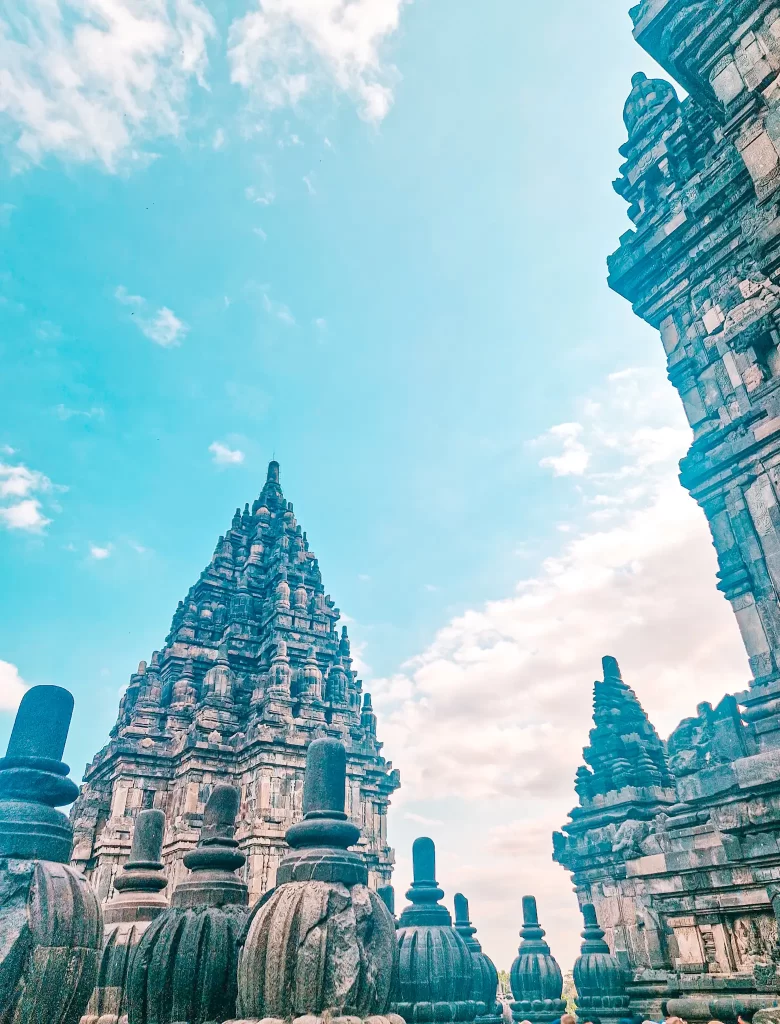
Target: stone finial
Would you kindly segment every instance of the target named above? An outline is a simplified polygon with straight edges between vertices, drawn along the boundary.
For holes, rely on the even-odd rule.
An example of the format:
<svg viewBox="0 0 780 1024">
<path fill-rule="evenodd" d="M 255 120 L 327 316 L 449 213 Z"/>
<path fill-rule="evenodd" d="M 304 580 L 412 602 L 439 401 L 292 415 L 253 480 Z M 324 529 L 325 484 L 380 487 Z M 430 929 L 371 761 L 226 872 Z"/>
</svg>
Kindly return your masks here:
<svg viewBox="0 0 780 1024">
<path fill-rule="evenodd" d="M 391 884 L 387 884 L 377 887 L 377 893 L 389 911 L 397 928 L 398 922 L 395 913 L 395 899 L 394 888 Z"/>
<path fill-rule="evenodd" d="M 616 1024 L 622 1018 L 628 1016 L 629 998 L 626 992 L 626 975 L 618 959 L 610 953 L 609 945 L 604 941 L 604 931 L 599 926 L 595 909 L 592 904 L 586 904 L 581 907 L 585 926 L 582 935 L 583 941 L 580 955 L 575 962 L 573 971 L 577 995 L 577 1007 L 578 1017 L 583 1020 L 598 1016 L 606 1024 Z"/>
<path fill-rule="evenodd" d="M 471 953 L 473 972 L 471 998 L 478 1004 L 476 1021 L 480 1024 L 500 1024 L 502 1017 L 501 1009 L 497 1001 L 498 985 L 498 973 L 492 961 L 483 951 L 480 943 L 476 938 L 476 929 L 470 921 L 468 900 L 460 892 L 454 895 L 455 919 L 455 929 L 460 934 Z"/>
<path fill-rule="evenodd" d="M 304 820 L 288 828 L 287 841 L 291 848 L 277 870 L 277 885 L 268 899 L 259 901 L 252 913 L 238 968 L 239 1010 L 243 1024 L 268 1018 L 287 1019 L 305 1017 L 308 1024 L 324 1020 L 355 1024 L 355 1018 L 370 1018 L 372 1024 L 382 1024 L 390 999 L 397 961 L 393 918 L 377 893 L 367 888 L 367 870 L 363 856 L 346 848 L 357 843 L 361 832 L 345 816 L 346 750 L 342 741 L 323 737 L 309 744 L 303 798 Z M 392 1024 L 402 1024 L 396 1016 Z"/>
<path fill-rule="evenodd" d="M 667 110 L 676 111 L 680 103 L 672 84 L 662 79 L 650 79 L 641 71 L 632 76 L 631 83 L 632 87 L 623 109 L 623 118 L 630 140 L 646 133 L 651 125 Z"/>
<path fill-rule="evenodd" d="M 238 790 L 228 785 L 216 785 L 205 807 L 201 837 L 196 848 L 185 855 L 184 862 L 191 874 L 176 886 L 168 908 L 148 926 L 141 938 L 129 968 L 128 989 L 129 1024 L 202 1024 L 225 1020 L 235 1014 L 236 997 L 237 943 L 247 920 L 248 887 L 234 873 L 246 862 L 233 835 L 240 796 Z"/>
<path fill-rule="evenodd" d="M 71 802 L 79 794 L 76 786 L 67 778 L 68 766 L 61 762 L 73 709 L 73 695 L 57 686 L 37 686 L 25 692 L 15 719 L 5 758 L 0 759 L 0 922 L 3 926 L 0 947 L 0 1019 L 7 1022 L 44 1021 L 48 1024 L 70 1024 L 82 1015 L 96 980 L 103 933 L 102 913 L 95 894 L 81 873 L 67 866 L 73 834 L 67 818 L 54 808 Z"/>
<path fill-rule="evenodd" d="M 406 895 L 411 902 L 402 912 L 398 925 L 399 965 L 398 998 L 394 1008 L 407 1021 L 423 1022 L 443 1020 L 452 1021 L 472 1021 L 478 1009 L 477 1003 L 471 998 L 473 968 L 471 954 L 464 940 L 453 927 L 449 911 L 439 903 L 444 894 L 435 878 L 435 845 L 429 837 L 419 837 L 413 844 L 413 882 Z"/>
<path fill-rule="evenodd" d="M 280 464 L 274 460 L 269 463 L 267 474 L 267 478 L 266 482 L 276 484 L 280 484 Z"/>
<path fill-rule="evenodd" d="M 560 968 L 544 938 L 545 933 L 539 923 L 536 901 L 534 896 L 524 896 L 522 902 L 524 923 L 520 933 L 522 940 L 510 973 L 511 988 L 515 1001 L 511 1005 L 513 1020 L 518 1021 L 528 1020 L 533 1024 L 546 1024 L 555 1020 L 565 1011 L 566 1003 L 562 998 L 563 980 Z"/>
<path fill-rule="evenodd" d="M 113 883 L 117 894 L 103 907 L 106 929 L 98 979 L 81 1024 L 115 1024 L 123 1021 L 127 1024 L 127 1001 L 128 973 L 131 958 L 145 930 L 167 907 L 167 901 L 162 893 L 167 884 L 161 858 L 166 815 L 160 810 L 150 809 L 139 812 L 136 821 L 130 856 Z"/>
<path fill-rule="evenodd" d="M 18 710 L 5 757 L 0 760 L 0 856 L 30 858 L 68 863 L 72 841 L 72 830 L 66 817 L 54 808 L 71 803 L 78 796 L 78 788 L 68 777 L 69 767 L 61 761 L 73 710 L 73 698 L 69 691 L 56 686 L 36 686 L 25 692 Z"/>
</svg>

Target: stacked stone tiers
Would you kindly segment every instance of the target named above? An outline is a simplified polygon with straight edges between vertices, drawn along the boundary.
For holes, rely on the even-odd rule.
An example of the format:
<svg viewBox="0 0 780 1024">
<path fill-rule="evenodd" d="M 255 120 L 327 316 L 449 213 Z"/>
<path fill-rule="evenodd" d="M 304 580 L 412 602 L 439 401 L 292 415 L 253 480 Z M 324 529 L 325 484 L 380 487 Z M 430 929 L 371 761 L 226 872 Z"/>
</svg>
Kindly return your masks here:
<svg viewBox="0 0 780 1024">
<path fill-rule="evenodd" d="M 110 740 L 87 768 L 84 785 L 71 815 L 75 836 L 72 863 L 84 871 L 104 902 L 113 896 L 113 878 L 128 856 L 135 817 L 145 808 L 160 809 L 167 815 L 162 857 L 171 889 L 187 875 L 183 857 L 197 843 L 206 800 L 217 780 L 237 786 L 241 795 L 236 837 L 247 860 L 246 877 L 252 902 L 274 886 L 286 831 L 300 816 L 307 745 L 318 735 L 342 740 L 348 752 L 347 814 L 362 829 L 360 842 L 373 887 L 389 881 L 393 856 L 386 837 L 386 818 L 390 797 L 399 784 L 398 772 L 383 758 L 370 698 L 354 670 L 347 628 L 337 629 L 340 612 L 325 590 L 317 558 L 280 487 L 278 463 L 273 462 L 262 491 L 251 507 L 237 510 L 228 531 L 219 540 L 211 562 L 176 610 L 165 645 L 131 675 Z"/>
</svg>

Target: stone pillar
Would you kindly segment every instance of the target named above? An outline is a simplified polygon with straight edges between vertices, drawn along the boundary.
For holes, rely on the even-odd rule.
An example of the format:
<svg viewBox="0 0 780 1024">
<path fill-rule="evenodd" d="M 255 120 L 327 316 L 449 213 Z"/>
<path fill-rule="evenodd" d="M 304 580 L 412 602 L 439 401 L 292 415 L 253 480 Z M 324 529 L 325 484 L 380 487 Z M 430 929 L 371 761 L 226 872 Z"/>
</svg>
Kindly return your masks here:
<svg viewBox="0 0 780 1024">
<path fill-rule="evenodd" d="M 472 956 L 473 977 L 472 982 L 472 999 L 478 1004 L 476 1020 L 478 1024 L 500 1024 L 503 1018 L 500 1004 L 497 1000 L 498 986 L 498 974 L 493 962 L 482 950 L 481 944 L 476 938 L 476 929 L 470 921 L 468 900 L 461 893 L 456 893 L 454 898 L 455 914 L 455 928 L 464 940 Z"/>
<path fill-rule="evenodd" d="M 430 838 L 420 837 L 413 844 L 413 882 L 406 895 L 411 902 L 403 911 L 398 925 L 399 963 L 398 1001 L 395 1005 L 396 1011 L 409 1022 L 458 1021 L 473 1021 L 478 1008 L 472 997 L 473 971 L 471 954 L 464 940 L 453 927 L 449 911 L 439 903 L 444 894 L 435 879 L 435 846 Z"/>
<path fill-rule="evenodd" d="M 130 856 L 114 882 L 116 893 L 104 907 L 105 935 L 98 981 L 81 1024 L 127 1024 L 127 982 L 130 959 L 149 924 L 165 910 L 168 904 L 162 892 L 166 887 L 167 881 L 161 860 L 161 852 L 166 818 L 161 810 L 141 811 L 137 817 Z"/>
<path fill-rule="evenodd" d="M 536 901 L 534 896 L 524 896 L 522 901 L 524 922 L 520 935 L 522 940 L 518 950 L 518 956 L 513 962 L 510 974 L 512 992 L 515 1000 L 511 1005 L 513 1019 L 519 1022 L 527 1020 L 534 1024 L 549 1024 L 565 1013 L 566 1003 L 562 998 L 563 978 L 559 965 L 552 955 L 549 946 L 544 939 L 545 932 L 539 925 Z"/>
<path fill-rule="evenodd" d="M 170 906 L 149 925 L 142 936 L 130 966 L 128 982 L 129 1024 L 203 1024 L 223 1021 L 235 1015 L 236 995 L 237 942 L 246 922 L 248 895 L 247 885 L 234 874 L 246 862 L 234 836 L 240 793 L 229 785 L 216 785 L 207 802 L 198 846 L 184 855 L 184 864 L 191 872 L 174 890 Z"/>
<path fill-rule="evenodd" d="M 594 906 L 586 903 L 582 908 L 585 927 L 582 933 L 581 953 L 575 962 L 573 971 L 577 997 L 577 1019 L 584 1022 L 599 1017 L 604 1024 L 616 1024 L 619 1019 L 629 1016 L 629 998 L 626 992 L 626 975 L 617 958 L 610 953 L 609 947 L 604 940 L 604 931 L 599 927 Z"/>
<path fill-rule="evenodd" d="M 48 1024 L 71 1024 L 83 1014 L 96 980 L 103 933 L 103 918 L 96 896 L 81 872 L 67 866 L 73 835 L 68 819 L 55 808 L 72 803 L 79 791 L 68 777 L 69 767 L 61 761 L 73 709 L 73 695 L 58 686 L 38 686 L 26 691 L 18 711 L 5 757 L 0 762 L 0 1020 L 14 1024 L 33 1021 Z"/>
<path fill-rule="evenodd" d="M 361 1018 L 372 1024 L 404 1024 L 397 1015 L 387 1013 L 396 977 L 397 955 L 393 917 L 377 893 L 367 887 L 367 868 L 362 854 L 346 849 L 357 844 L 361 833 L 345 814 L 346 752 L 343 742 L 330 738 L 315 739 L 308 748 L 303 801 L 304 819 L 287 830 L 288 851 L 278 868 L 276 889 L 252 911 L 238 967 L 238 1011 L 242 1024 L 299 1019 L 307 1024 L 356 1024 Z"/>
</svg>

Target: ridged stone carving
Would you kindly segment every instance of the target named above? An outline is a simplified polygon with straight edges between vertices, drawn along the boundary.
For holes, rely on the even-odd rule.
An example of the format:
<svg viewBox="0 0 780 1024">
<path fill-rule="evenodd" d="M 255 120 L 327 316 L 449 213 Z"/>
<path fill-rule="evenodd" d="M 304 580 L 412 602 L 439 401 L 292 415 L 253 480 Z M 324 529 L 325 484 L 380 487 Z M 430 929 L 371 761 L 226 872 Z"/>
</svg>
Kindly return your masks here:
<svg viewBox="0 0 780 1024">
<path fill-rule="evenodd" d="M 162 892 L 167 884 L 161 860 L 161 852 L 166 818 L 161 810 L 142 810 L 137 817 L 129 859 L 114 881 L 116 894 L 104 907 L 105 934 L 98 979 L 81 1024 L 128 1024 L 127 983 L 130 959 L 149 924 L 165 910 L 168 904 Z"/>
<path fill-rule="evenodd" d="M 551 954 L 550 948 L 544 939 L 545 932 L 539 925 L 536 901 L 533 896 L 524 896 L 522 902 L 524 923 L 521 932 L 521 942 L 517 956 L 512 965 L 510 976 L 512 992 L 515 1000 L 511 1005 L 512 1015 L 515 1021 L 527 1020 L 534 1024 L 547 1024 L 558 1019 L 567 1007 L 562 997 L 563 979 L 559 965 Z"/>
<path fill-rule="evenodd" d="M 184 862 L 191 872 L 174 890 L 170 907 L 148 926 L 141 938 L 130 965 L 128 985 L 129 1024 L 212 1024 L 235 1016 L 236 992 L 237 942 L 246 924 L 248 887 L 233 873 L 246 862 L 233 836 L 239 801 L 239 790 L 227 785 L 216 785 L 206 805 L 200 839 L 196 848 L 185 855 Z"/>
<path fill-rule="evenodd" d="M 477 1004 L 476 1024 L 498 1024 L 502 1019 L 501 1008 L 497 1001 L 498 983 L 498 973 L 492 961 L 483 951 L 480 943 L 476 936 L 476 929 L 470 921 L 468 900 L 460 892 L 454 895 L 455 921 L 455 929 L 463 939 L 471 953 L 473 972 L 471 997 Z"/>
<path fill-rule="evenodd" d="M 310 1024 L 326 1018 L 333 1024 L 364 1019 L 381 1024 L 403 1024 L 396 1015 L 386 1016 L 392 994 L 397 956 L 393 917 L 380 897 L 367 887 L 367 867 L 362 854 L 348 850 L 360 837 L 359 829 L 346 819 L 345 806 L 346 750 L 342 741 L 323 737 L 309 744 L 303 798 L 304 820 L 288 828 L 286 839 L 291 851 L 282 859 L 277 874 L 277 887 L 253 910 L 240 958 L 238 974 L 239 1012 L 243 1019 L 302 1020 Z"/>
<path fill-rule="evenodd" d="M 453 927 L 449 911 L 439 903 L 444 894 L 435 879 L 435 849 L 433 840 L 422 836 L 413 843 L 413 868 L 414 880 L 406 895 L 412 903 L 403 910 L 398 924 L 399 966 L 398 999 L 394 1008 L 407 1022 L 454 1021 L 473 1021 L 478 1006 L 472 997 L 473 972 L 471 953 L 463 939 Z"/>
<path fill-rule="evenodd" d="M 605 1024 L 611 1019 L 616 1021 L 628 1015 L 629 998 L 626 992 L 626 975 L 617 958 L 610 953 L 609 946 L 604 940 L 604 932 L 598 924 L 595 908 L 592 904 L 585 904 L 582 909 L 585 926 L 582 935 L 581 953 L 575 962 L 573 972 L 577 995 L 577 1017 L 584 1021 L 592 1019 L 593 1015 L 600 1017 Z"/>
<path fill-rule="evenodd" d="M 0 1024 L 76 1024 L 84 1011 L 95 982 L 103 933 L 102 916 L 97 898 L 82 875 L 66 865 L 73 836 L 67 819 L 56 807 L 73 802 L 78 789 L 67 777 L 69 769 L 61 760 L 73 709 L 72 694 L 60 687 L 42 686 L 29 689 L 22 699 L 5 756 L 0 762 Z"/>
</svg>

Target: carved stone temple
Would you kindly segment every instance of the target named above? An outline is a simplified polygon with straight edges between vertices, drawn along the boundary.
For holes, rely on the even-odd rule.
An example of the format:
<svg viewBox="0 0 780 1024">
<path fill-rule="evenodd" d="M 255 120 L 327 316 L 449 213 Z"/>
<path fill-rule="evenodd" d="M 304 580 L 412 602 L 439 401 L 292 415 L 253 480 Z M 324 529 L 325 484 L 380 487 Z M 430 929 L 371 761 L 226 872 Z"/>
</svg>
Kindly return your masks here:
<svg viewBox="0 0 780 1024">
<path fill-rule="evenodd" d="M 271 462 L 263 489 L 250 508 L 237 509 L 227 534 L 220 537 L 209 565 L 177 608 L 164 646 L 132 674 L 108 742 L 87 767 L 83 787 L 71 815 L 75 839 L 71 862 L 85 873 L 103 901 L 112 897 L 114 876 L 129 854 L 134 820 L 141 810 L 154 807 L 165 812 L 167 823 L 162 855 L 171 893 L 187 874 L 182 858 L 198 841 L 206 801 L 215 783 L 229 783 L 241 790 L 236 838 L 246 861 L 242 876 L 249 886 L 249 904 L 274 885 L 287 829 L 300 818 L 307 745 L 314 737 L 331 736 L 344 742 L 347 752 L 346 813 L 361 829 L 360 847 L 373 887 L 390 880 L 393 856 L 386 839 L 386 816 L 390 797 L 399 784 L 398 772 L 382 757 L 371 702 L 353 668 L 346 627 L 338 631 L 339 610 L 325 590 L 317 560 L 280 486 L 278 463 Z"/>
<path fill-rule="evenodd" d="M 780 5 L 772 0 L 643 0 L 631 11 L 636 41 L 664 68 L 672 82 L 635 75 L 623 113 L 627 134 L 615 190 L 627 203 L 632 226 L 608 261 L 610 286 L 631 302 L 636 314 L 659 330 L 667 358 L 669 379 L 679 392 L 694 435 L 681 466 L 681 481 L 707 517 L 718 558 L 718 587 L 734 609 L 753 675 L 743 692 L 724 697 L 716 708 L 704 703 L 663 743 L 611 657 L 594 689 L 594 725 L 576 781 L 578 804 L 554 842 L 554 857 L 571 872 L 581 906 L 592 905 L 612 951 L 629 974 L 630 1010 L 655 1019 L 664 1012 L 689 1020 L 734 1019 L 736 1011 L 770 1005 L 780 989 L 780 599 Z"/>
</svg>

